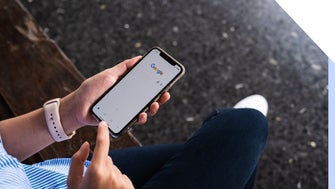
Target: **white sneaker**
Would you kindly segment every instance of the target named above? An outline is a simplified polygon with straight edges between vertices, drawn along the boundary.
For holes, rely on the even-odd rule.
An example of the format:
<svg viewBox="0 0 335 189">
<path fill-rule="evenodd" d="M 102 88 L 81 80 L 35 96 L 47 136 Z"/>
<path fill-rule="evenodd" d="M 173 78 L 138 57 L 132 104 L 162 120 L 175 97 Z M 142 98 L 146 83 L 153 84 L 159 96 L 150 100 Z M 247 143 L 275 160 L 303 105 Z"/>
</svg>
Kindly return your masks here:
<svg viewBox="0 0 335 189">
<path fill-rule="evenodd" d="M 265 116 L 267 115 L 268 109 L 268 103 L 266 99 L 263 96 L 256 94 L 247 97 L 239 101 L 234 107 L 235 108 L 250 108 L 255 109 L 259 111 Z"/>
</svg>

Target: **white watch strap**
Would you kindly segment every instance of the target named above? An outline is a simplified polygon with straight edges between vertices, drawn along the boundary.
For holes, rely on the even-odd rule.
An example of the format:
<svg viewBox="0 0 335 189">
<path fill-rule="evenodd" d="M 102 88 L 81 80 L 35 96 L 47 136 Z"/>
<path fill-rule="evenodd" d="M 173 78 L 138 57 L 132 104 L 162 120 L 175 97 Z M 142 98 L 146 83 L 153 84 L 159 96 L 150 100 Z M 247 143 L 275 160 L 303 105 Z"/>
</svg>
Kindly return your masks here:
<svg viewBox="0 0 335 189">
<path fill-rule="evenodd" d="M 50 134 L 55 141 L 59 142 L 72 138 L 72 137 L 75 133 L 75 131 L 74 131 L 69 135 L 66 134 L 61 123 L 60 118 L 59 112 L 60 98 L 56 98 L 48 101 L 43 105 L 45 118 Z"/>
</svg>

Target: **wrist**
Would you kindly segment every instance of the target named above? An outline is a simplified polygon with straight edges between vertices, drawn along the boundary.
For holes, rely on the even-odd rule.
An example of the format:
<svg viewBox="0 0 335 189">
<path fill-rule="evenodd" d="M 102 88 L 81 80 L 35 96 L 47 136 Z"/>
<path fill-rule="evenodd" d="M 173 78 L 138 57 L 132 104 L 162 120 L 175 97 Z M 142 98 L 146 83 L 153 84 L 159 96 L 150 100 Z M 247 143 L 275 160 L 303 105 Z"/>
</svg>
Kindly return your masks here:
<svg viewBox="0 0 335 189">
<path fill-rule="evenodd" d="M 63 125 L 60 119 L 60 98 L 55 98 L 57 99 L 48 100 L 50 101 L 45 102 L 43 106 L 45 119 L 46 122 L 48 127 L 49 133 L 55 141 L 60 142 L 66 140 L 71 139 L 74 134 L 75 136 L 75 131 L 72 131 L 72 132 L 68 134 L 65 130 Z"/>
<path fill-rule="evenodd" d="M 72 93 L 68 95 L 60 100 L 59 112 L 61 121 L 63 126 L 64 131 L 68 134 L 82 127 L 83 126 L 78 120 L 76 114 L 75 108 L 76 106 L 74 102 L 71 97 L 72 97 Z"/>
</svg>

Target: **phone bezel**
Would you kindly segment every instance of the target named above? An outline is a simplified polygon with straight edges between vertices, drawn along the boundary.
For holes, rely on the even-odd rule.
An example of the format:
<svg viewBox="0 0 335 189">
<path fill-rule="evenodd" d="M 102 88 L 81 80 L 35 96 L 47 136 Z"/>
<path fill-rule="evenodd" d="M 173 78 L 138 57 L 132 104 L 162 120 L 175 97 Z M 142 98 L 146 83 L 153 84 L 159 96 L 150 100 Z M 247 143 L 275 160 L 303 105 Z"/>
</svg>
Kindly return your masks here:
<svg viewBox="0 0 335 189">
<path fill-rule="evenodd" d="M 175 59 L 165 51 L 159 47 L 153 47 L 139 60 L 136 62 L 134 66 L 130 69 L 115 83 L 98 98 L 93 104 L 90 109 L 91 113 L 96 120 L 100 121 L 104 121 L 102 120 L 101 120 L 99 115 L 96 114 L 93 110 L 94 106 L 103 98 L 124 78 L 131 72 L 131 70 L 135 68 L 150 52 L 154 50 L 158 50 L 160 52 L 160 56 L 166 60 L 168 62 L 173 65 L 173 66 L 178 65 L 180 69 L 180 71 L 169 83 L 146 104 L 133 118 L 131 118 L 129 122 L 117 133 L 113 132 L 108 126 L 109 131 L 112 137 L 115 138 L 119 137 L 124 131 L 129 129 L 136 122 L 138 117 L 140 113 L 147 111 L 149 105 L 158 100 L 161 95 L 173 86 L 175 82 L 181 78 L 185 73 L 185 69 L 183 65 Z"/>
</svg>

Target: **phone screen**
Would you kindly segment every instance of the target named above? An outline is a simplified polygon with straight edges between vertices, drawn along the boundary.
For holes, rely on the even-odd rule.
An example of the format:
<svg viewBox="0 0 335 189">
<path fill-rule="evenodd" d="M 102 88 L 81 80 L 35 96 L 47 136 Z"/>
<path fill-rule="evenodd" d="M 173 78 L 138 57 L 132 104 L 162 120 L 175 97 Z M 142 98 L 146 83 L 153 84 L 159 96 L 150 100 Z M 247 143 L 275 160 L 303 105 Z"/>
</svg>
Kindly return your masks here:
<svg viewBox="0 0 335 189">
<path fill-rule="evenodd" d="M 182 65 L 178 63 L 168 55 L 160 49 L 155 48 L 150 51 L 120 80 L 95 103 L 92 109 L 93 114 L 98 118 L 106 122 L 112 135 L 119 135 L 123 129 L 133 122 L 142 111 L 165 90 L 172 85 L 172 83 L 184 73 L 184 69 Z"/>
</svg>

